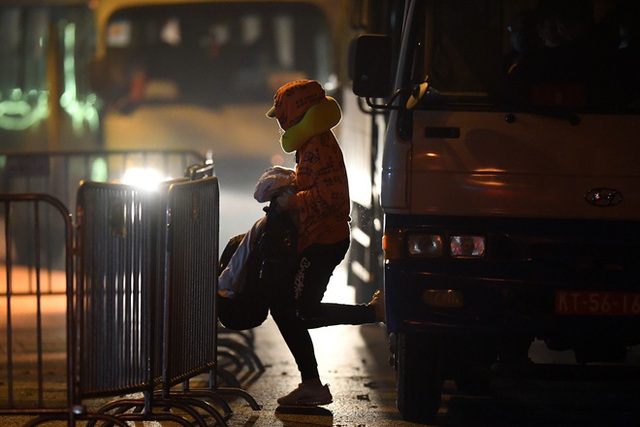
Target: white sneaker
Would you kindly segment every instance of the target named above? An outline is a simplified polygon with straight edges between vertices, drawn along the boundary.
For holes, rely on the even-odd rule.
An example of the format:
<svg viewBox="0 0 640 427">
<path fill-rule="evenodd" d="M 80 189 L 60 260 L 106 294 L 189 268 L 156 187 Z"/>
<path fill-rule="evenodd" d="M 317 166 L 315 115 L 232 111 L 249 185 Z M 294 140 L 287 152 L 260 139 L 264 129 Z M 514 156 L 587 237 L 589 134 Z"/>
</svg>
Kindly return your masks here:
<svg viewBox="0 0 640 427">
<path fill-rule="evenodd" d="M 284 406 L 314 406 L 332 403 L 332 396 L 330 392 L 328 384 L 324 385 L 325 386 L 307 385 L 300 383 L 297 388 L 285 396 L 281 397 L 277 400 L 277 404 Z"/>
</svg>

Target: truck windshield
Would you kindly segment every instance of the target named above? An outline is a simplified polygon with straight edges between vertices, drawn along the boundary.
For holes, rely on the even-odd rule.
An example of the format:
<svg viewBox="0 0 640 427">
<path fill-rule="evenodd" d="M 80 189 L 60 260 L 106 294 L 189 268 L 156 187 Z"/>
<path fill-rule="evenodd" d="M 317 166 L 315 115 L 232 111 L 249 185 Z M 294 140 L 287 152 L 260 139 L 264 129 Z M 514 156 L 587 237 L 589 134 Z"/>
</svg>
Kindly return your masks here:
<svg viewBox="0 0 640 427">
<path fill-rule="evenodd" d="M 413 69 L 411 78 L 415 84 L 428 75 L 432 92 L 422 105 L 429 108 L 464 108 L 500 110 L 567 109 L 578 112 L 615 113 L 637 114 L 640 110 L 640 79 L 636 78 L 640 62 L 640 16 L 636 1 L 574 0 L 553 1 L 547 0 L 513 1 L 503 0 L 425 0 L 418 3 L 414 36 Z"/>
</svg>

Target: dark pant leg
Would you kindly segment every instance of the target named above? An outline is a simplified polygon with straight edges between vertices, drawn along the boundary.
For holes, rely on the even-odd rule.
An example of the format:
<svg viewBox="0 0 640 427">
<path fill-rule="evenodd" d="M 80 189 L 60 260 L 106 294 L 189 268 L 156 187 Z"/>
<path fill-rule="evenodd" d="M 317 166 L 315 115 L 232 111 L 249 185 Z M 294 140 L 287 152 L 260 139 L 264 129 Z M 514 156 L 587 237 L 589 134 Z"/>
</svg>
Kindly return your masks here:
<svg viewBox="0 0 640 427">
<path fill-rule="evenodd" d="M 292 305 L 273 303 L 271 309 L 271 314 L 283 338 L 294 358 L 303 381 L 308 379 L 319 378 L 313 343 L 304 322 L 297 315 L 297 309 Z"/>
<path fill-rule="evenodd" d="M 321 303 L 319 306 L 311 310 L 304 319 L 306 327 L 309 329 L 337 325 L 362 325 L 376 322 L 375 309 L 364 304 L 356 305 L 349 305 L 333 303 Z"/>
<path fill-rule="evenodd" d="M 341 324 L 359 325 L 375 322 L 375 308 L 364 305 L 352 305 L 332 303 L 321 303 L 328 284 L 335 268 L 344 258 L 350 243 L 346 240 L 332 245 L 313 245 L 307 254 L 309 267 L 304 272 L 302 262 L 297 274 L 302 271 L 306 275 L 310 275 L 311 279 L 300 281 L 305 284 L 303 288 L 297 288 L 297 303 L 300 315 L 305 321 L 308 329 Z"/>
<path fill-rule="evenodd" d="M 343 260 L 349 245 L 349 239 L 329 245 L 313 245 L 302 252 L 298 259 L 293 278 L 289 281 L 277 285 L 271 305 L 271 313 L 300 370 L 303 380 L 319 377 L 313 345 L 307 329 L 316 327 L 343 324 L 356 324 L 371 323 L 375 321 L 375 313 L 372 307 L 360 305 L 322 304 L 321 302 L 334 269 Z"/>
<path fill-rule="evenodd" d="M 290 278 L 274 285 L 273 293 L 270 306 L 271 314 L 295 360 L 303 380 L 319 377 L 313 344 L 305 322 L 300 312 L 301 307 L 308 305 L 312 303 L 319 304 L 325 291 L 334 268 L 342 261 L 349 244 L 348 238 L 345 241 L 331 245 L 313 245 L 302 252 L 298 258 L 294 269 Z"/>
</svg>

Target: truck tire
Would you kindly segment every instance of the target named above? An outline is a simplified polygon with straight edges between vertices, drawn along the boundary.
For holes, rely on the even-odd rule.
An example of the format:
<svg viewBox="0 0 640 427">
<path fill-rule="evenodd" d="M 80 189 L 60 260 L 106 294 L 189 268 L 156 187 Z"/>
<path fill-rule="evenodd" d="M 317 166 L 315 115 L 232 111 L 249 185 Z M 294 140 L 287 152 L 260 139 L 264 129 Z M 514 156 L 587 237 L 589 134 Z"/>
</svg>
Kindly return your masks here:
<svg viewBox="0 0 640 427">
<path fill-rule="evenodd" d="M 432 421 L 436 415 L 440 406 L 442 389 L 445 377 L 444 372 L 445 351 L 444 346 L 436 340 L 430 339 L 425 335 L 419 334 L 399 334 L 397 348 L 397 406 L 404 420 L 422 423 Z"/>
</svg>

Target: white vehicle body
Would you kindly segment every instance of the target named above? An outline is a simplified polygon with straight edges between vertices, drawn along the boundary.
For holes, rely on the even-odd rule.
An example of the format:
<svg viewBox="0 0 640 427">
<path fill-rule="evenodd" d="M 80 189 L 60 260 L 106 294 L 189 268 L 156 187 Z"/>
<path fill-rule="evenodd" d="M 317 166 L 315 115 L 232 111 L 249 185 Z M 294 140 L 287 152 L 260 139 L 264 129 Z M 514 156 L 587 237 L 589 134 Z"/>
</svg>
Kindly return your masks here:
<svg viewBox="0 0 640 427">
<path fill-rule="evenodd" d="M 429 421 L 438 411 L 443 380 L 453 378 L 461 390 L 482 389 L 505 365 L 530 366 L 529 345 L 536 340 L 552 350 L 572 350 L 576 366 L 604 362 L 625 365 L 634 346 L 640 345 L 640 274 L 637 241 L 640 236 L 640 107 L 640 88 L 634 76 L 640 56 L 640 19 L 631 2 L 572 1 L 552 3 L 533 1 L 465 1 L 417 0 L 390 3 L 385 37 L 374 35 L 360 38 L 353 91 L 368 102 L 374 122 L 384 115 L 387 125 L 379 170 L 369 169 L 380 178 L 368 177 L 373 189 L 379 193 L 384 225 L 384 283 L 388 332 L 398 376 L 398 407 L 407 420 Z M 550 50 L 537 38 L 527 50 L 511 44 L 519 17 L 528 16 L 531 34 L 535 38 L 549 19 L 562 35 L 558 50 Z M 584 19 L 586 30 L 577 38 L 569 38 L 568 21 Z M 389 59 L 396 64 L 393 87 L 384 91 L 385 69 Z M 350 177 L 368 179 L 357 168 Z M 390 46 L 390 59 L 378 52 Z M 361 205 L 361 217 L 367 217 L 366 203 Z M 371 137 L 371 148 L 380 143 Z"/>
</svg>

